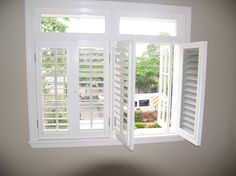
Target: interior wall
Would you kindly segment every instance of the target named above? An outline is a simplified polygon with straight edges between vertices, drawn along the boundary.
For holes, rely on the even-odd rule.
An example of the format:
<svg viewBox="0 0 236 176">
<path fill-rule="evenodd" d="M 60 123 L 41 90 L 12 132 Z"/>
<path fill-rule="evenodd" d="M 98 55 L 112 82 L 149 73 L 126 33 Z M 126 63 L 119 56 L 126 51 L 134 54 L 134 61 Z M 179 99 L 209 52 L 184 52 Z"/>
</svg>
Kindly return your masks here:
<svg viewBox="0 0 236 176">
<path fill-rule="evenodd" d="M 163 176 L 202 176 L 235 175 L 235 170 L 234 163 L 236 158 L 235 155 L 236 139 L 234 134 L 236 107 L 235 109 L 236 69 L 235 43 L 236 39 L 235 31 L 236 27 L 236 2 L 232 0 L 156 0 L 134 0 L 137 2 L 148 2 L 192 6 L 192 41 L 208 40 L 208 56 L 206 88 L 202 147 L 196 147 L 186 141 L 181 142 L 135 145 L 135 151 L 131 152 L 121 146 L 93 147 L 69 148 L 45 149 L 32 149 L 28 143 L 29 135 L 28 126 L 27 103 L 26 76 L 25 42 L 24 13 L 24 0 L 0 0 L 0 167 L 2 174 L 13 176 L 56 176 L 66 176 L 79 175 L 83 176 L 100 175 L 121 175 L 152 176 L 156 175 Z"/>
</svg>

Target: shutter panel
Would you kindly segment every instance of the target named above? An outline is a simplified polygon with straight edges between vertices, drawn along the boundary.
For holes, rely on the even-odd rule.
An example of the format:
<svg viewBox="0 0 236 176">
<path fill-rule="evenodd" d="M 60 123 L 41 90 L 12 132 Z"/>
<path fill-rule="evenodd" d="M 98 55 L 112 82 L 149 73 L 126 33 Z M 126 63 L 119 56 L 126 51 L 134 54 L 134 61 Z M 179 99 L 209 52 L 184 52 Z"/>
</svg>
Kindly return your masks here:
<svg viewBox="0 0 236 176">
<path fill-rule="evenodd" d="M 61 138 L 67 137 L 71 135 L 71 117 L 71 111 L 68 103 L 70 100 L 71 95 L 70 93 L 71 88 L 69 79 L 69 73 L 70 67 L 69 60 L 71 59 L 70 54 L 71 52 L 69 43 L 65 42 L 58 43 L 54 42 L 42 41 L 36 43 L 36 66 L 37 88 L 38 117 L 38 121 L 39 135 L 40 139 Z"/>
<path fill-rule="evenodd" d="M 126 146 L 131 150 L 135 149 L 134 148 L 134 104 L 135 82 L 135 65 L 136 61 L 135 54 L 135 45 L 133 41 L 120 41 L 115 48 L 114 54 L 115 60 L 114 83 L 114 127 L 116 134 L 117 138 Z"/>
<path fill-rule="evenodd" d="M 88 47 L 85 48 L 81 47 L 79 49 L 79 92 L 80 98 L 79 102 L 80 116 L 80 130 L 105 129 L 104 120 L 105 109 L 104 106 L 104 79 L 105 65 L 104 67 L 105 59 L 104 48 Z"/>
<path fill-rule="evenodd" d="M 78 102 L 78 106 L 71 105 L 77 110 L 79 125 L 79 127 L 77 122 L 76 125 L 73 127 L 79 130 L 79 137 L 84 138 L 108 137 L 109 124 L 108 120 L 109 116 L 109 106 L 108 102 L 109 98 L 109 42 L 93 41 L 82 41 L 78 40 L 76 47 L 76 52 L 78 60 L 76 62 L 76 77 L 78 78 L 78 82 L 76 85 L 76 90 L 78 90 L 78 94 L 76 99 Z"/>
<path fill-rule="evenodd" d="M 41 61 L 42 62 L 41 67 L 41 87 L 43 111 L 43 131 L 63 131 L 68 130 L 68 121 L 67 96 L 68 98 L 67 89 L 67 62 L 66 49 L 62 48 L 42 48 L 41 53 L 42 58 Z"/>
<path fill-rule="evenodd" d="M 158 122 L 161 126 L 163 128 L 167 128 L 169 127 L 170 119 L 171 100 L 172 74 L 172 49 L 170 45 L 165 45 L 160 47 L 160 67 L 159 86 L 158 113 Z"/>
<path fill-rule="evenodd" d="M 201 144 L 202 127 L 204 104 L 205 80 L 206 75 L 207 47 L 207 42 L 198 42 L 176 46 L 175 51 L 176 56 L 174 61 L 180 63 L 175 65 L 179 71 L 175 77 L 178 81 L 174 80 L 174 83 L 178 83 L 178 86 L 174 85 L 174 86 L 178 87 L 178 91 L 175 92 L 180 94 L 177 103 L 179 103 L 174 105 L 179 107 L 178 108 L 177 130 L 178 134 L 199 147 Z M 178 79 L 181 78 L 181 80 Z"/>
</svg>

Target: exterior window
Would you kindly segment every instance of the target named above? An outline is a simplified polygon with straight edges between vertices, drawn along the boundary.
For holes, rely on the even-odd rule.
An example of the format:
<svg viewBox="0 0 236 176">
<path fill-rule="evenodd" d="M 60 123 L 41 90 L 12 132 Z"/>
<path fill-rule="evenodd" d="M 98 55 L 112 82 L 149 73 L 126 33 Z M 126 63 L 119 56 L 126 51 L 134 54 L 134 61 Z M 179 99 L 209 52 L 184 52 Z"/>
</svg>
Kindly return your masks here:
<svg viewBox="0 0 236 176">
<path fill-rule="evenodd" d="M 144 35 L 151 35 L 172 36 L 176 36 L 177 32 L 176 20 L 166 19 L 152 18 L 134 17 L 130 17 L 122 16 L 120 17 L 119 28 L 119 33 L 122 34 Z"/>
<path fill-rule="evenodd" d="M 149 100 L 139 100 L 139 105 L 140 107 L 145 106 L 149 106 Z"/>
<path fill-rule="evenodd" d="M 201 145 L 201 131 L 202 127 L 206 62 L 206 42 L 185 43 L 190 41 L 191 8 L 177 6 L 170 7 L 165 5 L 112 2 L 58 2 L 26 1 L 26 38 L 27 60 L 27 78 L 30 136 L 30 143 L 32 147 L 62 147 L 124 144 L 129 150 L 134 150 L 134 143 L 144 143 L 156 141 L 172 141 L 184 138 L 196 145 Z M 183 43 L 176 46 L 175 43 Z"/>
</svg>

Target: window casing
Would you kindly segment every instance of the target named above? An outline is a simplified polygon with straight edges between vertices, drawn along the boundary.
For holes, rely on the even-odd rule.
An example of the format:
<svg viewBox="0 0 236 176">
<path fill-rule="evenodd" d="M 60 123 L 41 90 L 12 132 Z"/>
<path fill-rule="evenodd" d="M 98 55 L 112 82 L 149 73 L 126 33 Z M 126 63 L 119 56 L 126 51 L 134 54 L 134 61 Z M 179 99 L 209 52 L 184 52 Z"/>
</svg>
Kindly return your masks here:
<svg viewBox="0 0 236 176">
<path fill-rule="evenodd" d="M 190 36 L 191 8 L 187 7 L 183 7 L 147 4 L 108 2 L 63 2 L 57 3 L 53 2 L 31 1 L 26 1 L 26 37 L 27 59 L 27 72 L 29 115 L 30 142 L 33 147 L 88 146 L 93 145 L 111 145 L 120 143 L 114 137 L 113 105 L 114 95 L 114 78 L 113 78 L 115 66 L 114 51 L 113 49 L 117 41 L 133 39 L 137 42 L 150 43 L 170 44 L 190 42 Z M 68 67 L 67 73 L 69 76 L 62 75 L 61 81 L 68 84 L 66 88 L 61 88 L 63 92 L 68 88 L 66 96 L 69 102 L 66 109 L 64 105 L 64 111 L 68 112 L 66 117 L 63 118 L 64 122 L 56 117 L 62 114 L 55 113 L 56 118 L 46 122 L 45 116 L 42 111 L 45 107 L 40 102 L 42 97 L 41 93 L 42 83 L 38 79 L 44 76 L 40 71 L 42 66 L 39 61 L 42 59 L 41 52 L 48 49 L 57 50 L 64 50 L 66 53 L 64 57 Z M 92 80 L 91 64 L 87 71 L 85 68 L 80 68 L 80 61 L 87 60 L 80 53 L 89 48 L 101 48 L 105 51 L 103 77 L 104 81 L 103 90 L 104 95 L 103 114 L 104 121 L 102 130 L 97 129 L 93 129 L 93 124 L 91 123 L 86 127 L 80 119 L 82 106 L 81 107 L 82 99 L 79 94 L 85 94 L 88 92 L 81 92 L 79 85 L 86 84 L 83 80 L 87 79 Z M 105 20 L 104 29 L 93 32 L 78 31 L 72 32 L 43 32 L 41 28 L 41 18 L 46 14 L 50 14 L 76 17 L 83 16 L 95 16 L 104 17 Z M 131 18 L 165 19 L 176 23 L 175 33 L 170 35 L 139 35 L 139 33 L 124 33 L 120 32 L 120 19 L 122 16 Z M 147 143 L 168 141 L 183 140 L 176 133 L 169 130 L 153 136 L 153 132 L 146 136 L 138 135 L 135 139 L 135 143 Z M 45 124 L 51 125 L 55 125 L 55 132 L 45 132 Z M 58 76 L 53 75 L 55 85 L 60 84 L 60 80 L 55 82 Z M 55 89 L 52 93 L 55 98 L 60 92 Z M 83 89 L 88 91 L 92 90 L 93 84 L 89 82 L 90 89 Z M 81 76 L 86 72 L 89 73 L 86 78 Z M 58 132 L 59 127 L 64 128 L 63 132 Z M 172 127 L 176 126 L 175 122 L 171 121 Z M 91 100 L 89 109 L 94 106 Z M 95 108 L 100 109 L 97 105 Z M 93 114 L 89 114 L 93 118 Z M 90 92 L 90 99 L 92 97 Z M 94 140 L 87 140 L 91 138 Z"/>
</svg>

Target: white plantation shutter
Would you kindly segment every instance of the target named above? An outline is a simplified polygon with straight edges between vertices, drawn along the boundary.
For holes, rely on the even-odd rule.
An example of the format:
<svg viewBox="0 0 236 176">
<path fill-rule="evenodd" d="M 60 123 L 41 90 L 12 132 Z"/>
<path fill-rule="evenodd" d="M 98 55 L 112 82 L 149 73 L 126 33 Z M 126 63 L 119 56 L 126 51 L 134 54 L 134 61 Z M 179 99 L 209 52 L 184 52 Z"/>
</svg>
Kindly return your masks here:
<svg viewBox="0 0 236 176">
<path fill-rule="evenodd" d="M 160 47 L 160 66 L 159 85 L 158 105 L 158 122 L 161 126 L 163 128 L 167 128 L 169 127 L 170 119 L 171 98 L 172 76 L 172 49 L 170 45 L 165 45 Z"/>
<path fill-rule="evenodd" d="M 36 64 L 36 76 L 39 81 L 37 83 L 37 93 L 38 115 L 38 120 L 37 122 L 39 130 L 39 136 L 41 139 L 48 138 L 62 138 L 67 137 L 71 135 L 70 123 L 71 119 L 71 110 L 69 106 L 69 102 L 71 101 L 71 87 L 69 81 L 70 55 L 69 43 L 43 42 L 44 41 L 36 43 L 36 56 L 35 60 Z"/>
<path fill-rule="evenodd" d="M 104 137 L 108 135 L 108 120 L 109 108 L 108 104 L 109 96 L 108 86 L 109 74 L 109 64 L 108 43 L 85 42 L 87 43 L 80 42 L 79 44 L 75 42 L 63 42 L 41 41 L 36 44 L 37 51 L 36 66 L 38 83 L 37 81 L 38 117 L 38 129 L 40 139 L 63 138 L 78 136 L 82 138 Z"/>
<path fill-rule="evenodd" d="M 108 120 L 109 116 L 109 57 L 109 42 L 83 41 L 78 41 L 78 45 L 77 49 L 79 58 L 77 65 L 78 65 L 78 70 L 76 74 L 79 78 L 77 87 L 79 95 L 79 101 L 78 112 L 80 117 L 79 121 L 80 135 L 81 136 L 89 138 L 96 137 L 103 137 L 108 135 L 109 124 Z"/>
<path fill-rule="evenodd" d="M 100 48 L 90 47 L 84 48 L 80 47 L 79 50 L 79 89 L 80 101 L 79 105 L 80 115 L 80 129 L 104 129 L 104 109 L 105 111 L 104 104 L 104 62 L 105 58 L 104 53 L 104 49 Z"/>
<path fill-rule="evenodd" d="M 174 74 L 175 78 L 174 82 L 178 85 L 178 90 L 174 92 L 176 97 L 179 96 L 179 101 L 172 101 L 178 103 L 172 105 L 177 107 L 177 128 L 178 134 L 199 147 L 201 144 L 202 125 L 203 117 L 204 103 L 205 81 L 206 74 L 207 48 L 207 42 L 197 42 L 193 43 L 181 45 L 175 47 L 175 68 L 179 70 L 179 72 L 174 72 L 177 74 Z"/>
<path fill-rule="evenodd" d="M 114 83 L 114 128 L 116 132 L 116 135 L 119 140 L 131 150 L 135 149 L 134 148 L 134 138 L 133 134 L 134 126 L 134 104 L 135 82 L 135 64 L 136 60 L 135 55 L 135 47 L 133 41 L 120 41 L 115 48 L 115 52 L 114 54 L 115 60 Z"/>
<path fill-rule="evenodd" d="M 43 116 L 43 131 L 61 131 L 68 130 L 68 123 L 67 96 L 68 98 L 67 89 L 67 58 L 66 49 L 60 48 L 42 48 L 41 53 L 41 85 Z"/>
</svg>

